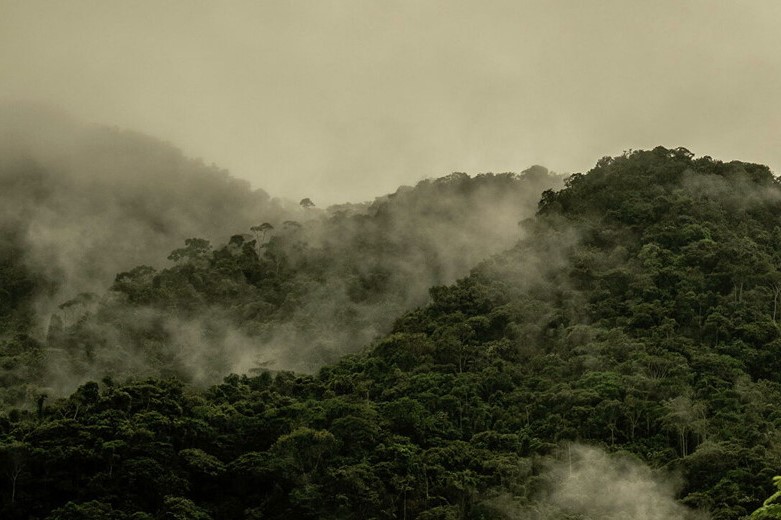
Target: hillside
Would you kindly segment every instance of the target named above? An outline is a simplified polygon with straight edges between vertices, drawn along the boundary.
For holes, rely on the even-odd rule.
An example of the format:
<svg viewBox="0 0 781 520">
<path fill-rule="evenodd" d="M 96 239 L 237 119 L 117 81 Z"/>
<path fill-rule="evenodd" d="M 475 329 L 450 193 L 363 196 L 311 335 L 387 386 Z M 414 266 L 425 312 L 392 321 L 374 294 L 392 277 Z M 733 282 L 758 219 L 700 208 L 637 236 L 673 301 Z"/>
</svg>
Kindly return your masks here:
<svg viewBox="0 0 781 520">
<path fill-rule="evenodd" d="M 533 215 L 541 191 L 562 185 L 562 177 L 535 166 L 523 174 L 483 174 L 473 179 L 463 173 L 429 180 L 362 204 L 347 204 L 321 209 L 272 198 L 218 168 L 187 158 L 173 146 L 142 134 L 85 124 L 50 109 L 15 105 L 0 107 L 0 341 L 4 342 L 0 402 L 20 403 L 38 390 L 59 394 L 71 392 L 79 383 L 111 374 L 116 376 L 173 374 L 199 384 L 212 384 L 231 371 L 244 372 L 260 367 L 312 371 L 388 331 L 396 316 L 426 301 L 428 286 L 452 282 L 481 260 L 510 246 L 519 236 L 518 221 Z M 165 257 L 184 242 L 202 245 L 203 251 L 181 249 Z"/>
<path fill-rule="evenodd" d="M 515 519 L 695 518 L 732 519 L 748 516 L 772 491 L 772 479 L 781 464 L 779 353 L 781 216 L 781 189 L 766 166 L 693 157 L 687 150 L 658 148 L 600 160 L 590 172 L 569 177 L 563 190 L 544 192 L 537 216 L 523 222 L 523 237 L 514 247 L 483 262 L 454 284 L 431 287 L 429 302 L 397 318 L 390 332 L 363 351 L 322 368 L 314 375 L 266 371 L 226 377 L 223 383 L 202 390 L 173 377 L 90 382 L 65 399 L 38 398 L 35 410 L 13 410 L 0 420 L 2 468 L 9 476 L 0 495 L 3 518 L 324 518 Z M 123 305 L 103 303 L 82 322 L 89 331 L 90 316 L 132 310 L 134 305 L 197 311 L 205 296 L 225 291 L 227 301 L 256 301 L 254 290 L 283 295 L 262 312 L 284 313 L 287 287 L 317 280 L 311 258 L 339 258 L 363 242 L 349 242 L 341 249 L 297 243 L 297 226 L 260 244 L 239 236 L 214 253 L 201 240 L 171 254 L 177 266 L 158 272 L 143 267 L 118 276 L 114 288 Z M 356 277 L 353 295 L 371 300 L 384 278 Z M 165 350 L 164 335 L 142 343 L 151 355 Z M 348 217 L 370 227 L 382 221 L 383 210 L 368 217 Z M 103 347 L 85 337 L 75 344 L 93 355 Z M 336 260 L 322 275 L 340 271 Z M 240 310 L 224 305 L 226 317 Z"/>
<path fill-rule="evenodd" d="M 251 190 L 249 184 L 234 178 L 225 171 L 188 158 L 172 145 L 139 133 L 83 123 L 53 109 L 20 105 L 0 105 L 0 283 L 5 289 L 0 308 L 0 335 L 10 330 L 26 332 L 31 326 L 44 327 L 49 315 L 60 304 L 82 292 L 105 292 L 116 274 L 140 264 L 162 265 L 172 246 L 196 235 L 212 240 L 224 240 L 225 230 L 247 228 L 257 221 L 273 218 L 294 219 L 302 212 L 298 205 L 276 200 L 261 190 Z"/>
<path fill-rule="evenodd" d="M 266 222 L 249 234 L 233 235 L 226 245 L 213 247 L 206 239 L 191 239 L 168 256 L 172 265 L 159 271 L 146 265 L 118 274 L 111 291 L 103 297 L 85 294 L 62 305 L 52 319 L 47 340 L 49 373 L 43 386 L 71 391 L 78 383 L 105 376 L 174 375 L 188 382 L 213 385 L 230 372 L 245 373 L 264 368 L 310 372 L 362 347 L 390 330 L 396 317 L 426 302 L 429 286 L 453 282 L 481 260 L 512 245 L 520 235 L 518 221 L 531 215 L 541 192 L 562 180 L 539 167 L 520 174 L 483 174 L 472 178 L 462 173 L 423 182 L 362 207 L 327 211 L 302 221 Z"/>
</svg>

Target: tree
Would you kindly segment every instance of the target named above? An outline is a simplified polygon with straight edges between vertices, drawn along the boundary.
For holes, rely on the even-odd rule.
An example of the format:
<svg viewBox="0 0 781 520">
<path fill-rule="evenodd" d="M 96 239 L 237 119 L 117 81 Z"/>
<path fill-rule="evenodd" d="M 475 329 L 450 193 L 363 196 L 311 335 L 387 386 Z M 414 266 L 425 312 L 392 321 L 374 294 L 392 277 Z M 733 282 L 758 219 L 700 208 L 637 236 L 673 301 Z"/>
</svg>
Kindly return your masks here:
<svg viewBox="0 0 781 520">
<path fill-rule="evenodd" d="M 306 209 L 316 206 L 310 198 L 305 198 L 300 201 L 300 206 Z"/>
<path fill-rule="evenodd" d="M 199 261 L 203 261 L 207 256 L 211 249 L 210 243 L 208 240 L 196 238 L 190 238 L 185 240 L 185 247 L 173 251 L 167 258 L 175 262 L 195 263 Z"/>
<path fill-rule="evenodd" d="M 14 503 L 16 500 L 18 480 L 25 468 L 27 458 L 31 447 L 26 443 L 14 440 L 7 440 L 0 443 L 0 459 L 5 473 L 11 485 L 10 494 L 10 502 Z"/>
<path fill-rule="evenodd" d="M 146 303 L 153 297 L 152 292 L 152 285 L 154 278 L 157 274 L 156 270 L 149 266 L 143 265 L 134 268 L 127 272 L 123 272 L 116 275 L 112 289 L 123 293 L 127 295 L 130 302 L 142 304 Z"/>
<path fill-rule="evenodd" d="M 186 465 L 191 471 L 195 473 L 212 477 L 218 476 L 225 471 L 225 466 L 219 459 L 197 448 L 181 450 L 178 455 L 183 459 Z"/>
<path fill-rule="evenodd" d="M 262 245 L 268 232 L 274 229 L 273 225 L 267 222 L 265 222 L 257 226 L 253 226 L 249 229 L 255 234 L 258 252 L 259 252 Z"/>
<path fill-rule="evenodd" d="M 775 325 L 777 320 L 779 300 L 781 299 L 781 272 L 774 269 L 769 274 L 769 280 L 768 285 L 772 293 L 773 299 L 773 303 L 772 320 Z"/>
<path fill-rule="evenodd" d="M 756 510 L 750 515 L 749 520 L 777 520 L 781 519 L 781 476 L 773 476 L 773 482 L 777 490 L 776 492 L 764 501 L 763 506 Z"/>
<path fill-rule="evenodd" d="M 46 520 L 124 520 L 128 517 L 120 511 L 114 510 L 110 503 L 94 500 L 84 503 L 68 502 L 63 506 L 52 511 Z M 151 518 L 152 517 L 133 515 L 132 520 Z"/>
<path fill-rule="evenodd" d="M 337 442 L 333 434 L 326 430 L 315 430 L 305 427 L 301 427 L 288 434 L 279 437 L 272 448 L 274 453 L 283 458 L 290 458 L 306 483 L 312 473 L 317 471 L 324 458 L 336 450 Z"/>
<path fill-rule="evenodd" d="M 177 496 L 166 496 L 164 499 L 164 513 L 159 516 L 160 519 L 182 520 L 211 520 L 212 518 L 205 510 L 199 507 L 189 499 Z"/>
<path fill-rule="evenodd" d="M 689 441 L 689 435 L 693 433 L 697 436 L 697 440 L 700 441 L 704 432 L 705 416 L 705 407 L 702 402 L 694 401 L 689 397 L 685 395 L 680 395 L 663 403 L 663 407 L 667 413 L 662 419 L 667 428 L 677 433 L 681 456 L 685 458 L 691 451 Z"/>
</svg>

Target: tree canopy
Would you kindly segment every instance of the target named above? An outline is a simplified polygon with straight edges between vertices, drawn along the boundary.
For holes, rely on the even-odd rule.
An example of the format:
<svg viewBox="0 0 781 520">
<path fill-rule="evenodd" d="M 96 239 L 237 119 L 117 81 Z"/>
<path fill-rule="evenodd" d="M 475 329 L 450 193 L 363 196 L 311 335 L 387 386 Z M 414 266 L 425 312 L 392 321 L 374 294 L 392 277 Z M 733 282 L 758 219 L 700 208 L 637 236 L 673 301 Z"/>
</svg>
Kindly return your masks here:
<svg viewBox="0 0 781 520">
<path fill-rule="evenodd" d="M 173 267 L 160 271 L 142 267 L 117 276 L 113 296 L 94 313 L 51 331 L 48 343 L 7 341 L 4 351 L 8 366 L 37 366 L 24 356 L 56 356 L 89 374 L 95 358 L 112 367 L 111 343 L 93 329 L 112 318 L 135 338 L 135 348 L 158 358 L 162 369 L 153 377 L 97 377 L 66 397 L 43 399 L 38 406 L 9 408 L 0 418 L 0 508 L 3 518 L 421 518 L 588 518 L 587 510 L 561 498 L 562 475 L 551 469 L 563 457 L 570 473 L 579 466 L 567 447 L 586 444 L 680 476 L 682 485 L 670 492 L 683 513 L 706 510 L 713 519 L 778 518 L 774 480 L 781 462 L 781 332 L 777 323 L 781 238 L 781 188 L 766 166 L 694 157 L 688 150 L 658 148 L 600 160 L 590 172 L 571 176 L 562 190 L 544 192 L 536 217 L 522 221 L 523 238 L 511 248 L 480 263 L 453 284 L 434 284 L 425 303 L 397 316 L 386 332 L 360 350 L 307 374 L 263 368 L 226 376 L 220 384 L 193 386 L 182 380 L 186 361 L 170 348 L 171 314 L 145 314 L 147 309 L 174 309 L 180 324 L 208 309 L 214 317 L 198 333 L 213 336 L 233 316 L 283 316 L 294 311 L 302 289 L 345 268 L 333 256 L 350 248 L 307 243 L 306 228 L 277 226 L 262 254 L 240 235 L 213 251 L 201 242 L 189 242 Z M 352 288 L 356 300 L 392 295 L 382 289 L 390 274 L 365 270 Z M 384 207 L 370 217 L 334 216 L 335 221 L 383 230 Z M 403 242 L 382 250 L 382 240 L 368 232 L 354 235 L 384 254 L 405 246 Z M 457 175 L 446 182 L 469 189 Z M 115 353 L 114 364 L 132 358 Z"/>
</svg>

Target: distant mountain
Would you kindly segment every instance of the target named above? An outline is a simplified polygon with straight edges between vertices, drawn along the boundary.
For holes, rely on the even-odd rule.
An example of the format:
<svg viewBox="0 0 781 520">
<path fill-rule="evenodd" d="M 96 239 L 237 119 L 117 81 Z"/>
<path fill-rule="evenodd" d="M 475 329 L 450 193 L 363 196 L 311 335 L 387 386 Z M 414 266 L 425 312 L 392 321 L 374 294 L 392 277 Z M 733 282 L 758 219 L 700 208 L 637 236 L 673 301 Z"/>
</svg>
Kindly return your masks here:
<svg viewBox="0 0 781 520">
<path fill-rule="evenodd" d="M 187 158 L 175 147 L 139 133 L 83 124 L 51 109 L 26 106 L 0 106 L 0 276 L 8 294 L 0 307 L 0 326 L 25 329 L 35 309 L 43 320 L 58 304 L 85 291 L 103 292 L 111 283 L 115 274 L 139 264 L 161 265 L 173 245 L 195 235 L 219 241 L 232 229 L 244 229 L 256 222 L 272 218 L 294 218 L 299 212 L 297 205 L 271 199 L 263 190 L 251 190 L 248 183 L 231 177 L 226 171 Z"/>
</svg>

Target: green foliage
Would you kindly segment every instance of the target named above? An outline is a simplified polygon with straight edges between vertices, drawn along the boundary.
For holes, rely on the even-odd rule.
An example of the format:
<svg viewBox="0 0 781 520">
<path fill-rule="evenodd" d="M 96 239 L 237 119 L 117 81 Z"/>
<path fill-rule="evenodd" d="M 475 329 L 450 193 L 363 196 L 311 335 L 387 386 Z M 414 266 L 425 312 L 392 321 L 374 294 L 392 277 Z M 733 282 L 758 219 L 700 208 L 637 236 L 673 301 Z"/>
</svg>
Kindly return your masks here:
<svg viewBox="0 0 781 520">
<path fill-rule="evenodd" d="M 254 235 L 233 235 L 225 245 L 215 248 L 204 238 L 189 238 L 167 257 L 173 264 L 162 270 L 143 265 L 117 275 L 111 292 L 103 298 L 74 299 L 51 320 L 49 344 L 59 354 L 55 378 L 81 380 L 108 373 L 115 376 L 174 374 L 196 384 L 211 384 L 232 370 L 279 368 L 311 371 L 350 352 L 359 351 L 379 334 L 389 331 L 400 313 L 426 301 L 428 288 L 464 276 L 477 261 L 512 244 L 517 238 L 517 221 L 531 206 L 540 186 L 557 182 L 548 172 L 532 171 L 522 174 L 485 174 L 471 178 L 463 173 L 421 182 L 414 188 L 377 199 L 370 207 L 306 211 L 314 217 L 301 223 L 288 220 L 276 225 L 268 221 L 248 228 Z"/>
<path fill-rule="evenodd" d="M 779 498 L 781 498 L 781 476 L 773 476 L 773 482 L 777 490 L 775 493 L 765 500 L 762 506 L 750 515 L 750 520 L 769 520 L 781 518 L 781 503 L 779 503 Z"/>
<path fill-rule="evenodd" d="M 397 318 L 390 332 L 362 351 L 309 375 L 262 370 L 228 377 L 210 388 L 193 388 L 174 378 L 111 380 L 83 385 L 68 398 L 42 401 L 39 409 L 17 409 L 0 418 L 1 512 L 3 518 L 133 518 L 316 518 L 510 518 L 550 508 L 539 500 L 551 489 L 547 460 L 563 445 L 576 441 L 627 453 L 651 466 L 673 469 L 684 478 L 677 497 L 686 506 L 708 509 L 713 519 L 778 518 L 778 492 L 761 505 L 781 461 L 781 392 L 777 287 L 781 265 L 781 190 L 765 166 L 694 158 L 688 150 L 659 148 L 601 160 L 588 174 L 570 176 L 565 190 L 544 193 L 537 218 L 524 223 L 525 238 L 511 249 L 484 262 L 452 285 L 432 284 L 429 303 Z M 202 242 L 187 244 L 176 265 L 158 272 L 143 267 L 118 276 L 114 291 L 125 295 L 121 306 L 103 305 L 95 314 L 118 321 L 134 332 L 136 347 L 170 369 L 165 325 L 154 320 L 132 329 L 145 309 L 164 310 L 182 319 L 209 310 L 260 335 L 266 323 L 292 318 L 306 295 L 322 289 L 336 272 L 348 273 L 351 303 L 389 296 L 405 274 L 378 260 L 361 270 L 339 245 L 310 245 L 302 237 L 306 229 L 279 230 L 262 247 L 239 236 L 212 252 Z M 91 343 L 90 326 L 100 322 L 89 319 L 62 329 L 56 341 L 73 355 Z M 368 231 L 358 234 L 373 262 L 404 247 Z M 381 204 L 372 218 L 333 217 L 334 221 L 381 229 L 389 207 Z M 438 182 L 452 190 L 473 189 L 459 174 Z M 105 343 L 93 355 L 111 350 Z M 446 211 L 432 202 L 431 211 Z"/>
</svg>

